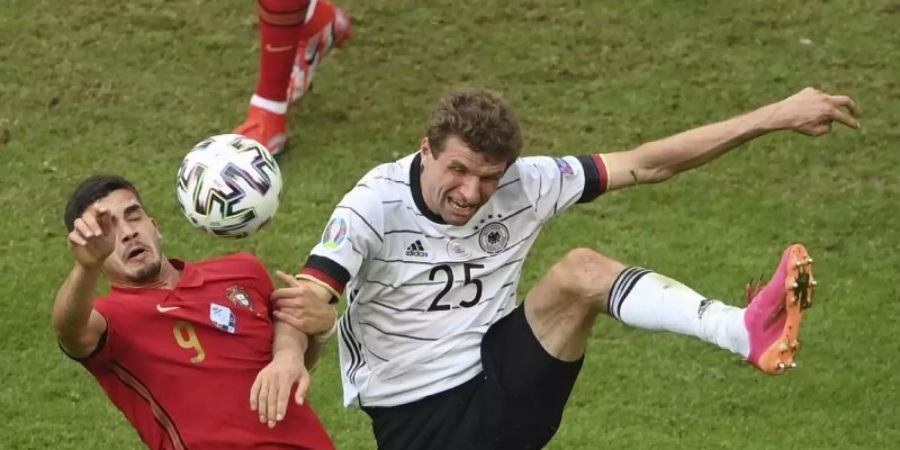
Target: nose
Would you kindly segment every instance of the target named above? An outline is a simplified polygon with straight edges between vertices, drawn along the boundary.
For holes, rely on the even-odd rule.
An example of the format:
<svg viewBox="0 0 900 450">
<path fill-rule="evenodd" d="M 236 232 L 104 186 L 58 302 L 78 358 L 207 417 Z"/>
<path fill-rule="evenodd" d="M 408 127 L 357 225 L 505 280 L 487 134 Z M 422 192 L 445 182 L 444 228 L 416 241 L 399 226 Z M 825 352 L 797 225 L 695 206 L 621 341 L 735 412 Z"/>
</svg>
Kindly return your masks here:
<svg viewBox="0 0 900 450">
<path fill-rule="evenodd" d="M 136 237 L 138 233 L 137 228 L 133 227 L 127 220 L 125 221 L 119 221 L 119 231 L 121 238 L 122 242 L 128 242 Z"/>
<path fill-rule="evenodd" d="M 479 177 L 468 177 L 459 188 L 459 192 L 466 203 L 471 205 L 480 203 L 480 186 Z"/>
</svg>

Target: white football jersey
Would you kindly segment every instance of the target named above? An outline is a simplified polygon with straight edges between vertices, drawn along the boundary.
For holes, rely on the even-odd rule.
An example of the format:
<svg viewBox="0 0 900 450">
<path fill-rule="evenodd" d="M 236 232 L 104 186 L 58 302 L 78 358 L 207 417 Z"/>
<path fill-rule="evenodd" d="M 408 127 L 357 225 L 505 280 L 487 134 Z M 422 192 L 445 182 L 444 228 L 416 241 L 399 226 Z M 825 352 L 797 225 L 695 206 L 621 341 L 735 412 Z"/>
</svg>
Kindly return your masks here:
<svg viewBox="0 0 900 450">
<path fill-rule="evenodd" d="M 380 165 L 364 176 L 336 207 L 319 243 L 314 247 L 300 277 L 312 277 L 333 287 L 337 295 L 346 290 L 349 305 L 339 324 L 339 346 L 345 405 L 388 406 L 404 404 L 453 388 L 476 376 L 481 370 L 480 343 L 489 326 L 511 312 L 516 306 L 517 289 L 524 260 L 543 225 L 556 214 L 578 202 L 590 201 L 606 189 L 608 176 L 600 156 L 528 157 L 518 159 L 500 181 L 496 192 L 465 226 L 448 225 L 426 207 L 419 187 L 420 157 L 419 152 L 392 163 Z"/>
</svg>

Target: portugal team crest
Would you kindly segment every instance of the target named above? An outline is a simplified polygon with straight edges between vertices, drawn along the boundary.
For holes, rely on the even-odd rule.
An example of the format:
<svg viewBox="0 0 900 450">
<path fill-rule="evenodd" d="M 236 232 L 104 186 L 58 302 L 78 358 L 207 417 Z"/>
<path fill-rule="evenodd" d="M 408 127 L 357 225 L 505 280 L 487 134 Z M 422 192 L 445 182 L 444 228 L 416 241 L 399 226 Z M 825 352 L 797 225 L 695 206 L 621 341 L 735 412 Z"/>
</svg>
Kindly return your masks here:
<svg viewBox="0 0 900 450">
<path fill-rule="evenodd" d="M 497 253 L 505 249 L 509 240 L 509 232 L 507 227 L 500 222 L 493 222 L 483 227 L 479 235 L 479 244 L 483 251 L 492 254 Z"/>
<path fill-rule="evenodd" d="M 237 306 L 241 306 L 252 310 L 252 303 L 250 295 L 240 285 L 234 285 L 226 289 L 226 296 L 231 302 Z"/>
</svg>

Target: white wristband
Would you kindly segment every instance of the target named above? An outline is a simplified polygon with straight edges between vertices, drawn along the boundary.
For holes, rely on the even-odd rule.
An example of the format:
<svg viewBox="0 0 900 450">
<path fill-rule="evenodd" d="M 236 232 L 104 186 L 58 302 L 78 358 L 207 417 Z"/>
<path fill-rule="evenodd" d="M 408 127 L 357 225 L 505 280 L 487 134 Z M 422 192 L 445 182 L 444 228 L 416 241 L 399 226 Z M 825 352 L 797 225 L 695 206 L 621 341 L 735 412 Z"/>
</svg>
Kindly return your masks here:
<svg viewBox="0 0 900 450">
<path fill-rule="evenodd" d="M 336 319 L 332 328 L 328 331 L 324 333 L 313 336 L 316 342 L 322 344 L 326 343 L 329 338 L 336 332 L 338 326 L 339 318 L 336 314 Z"/>
</svg>

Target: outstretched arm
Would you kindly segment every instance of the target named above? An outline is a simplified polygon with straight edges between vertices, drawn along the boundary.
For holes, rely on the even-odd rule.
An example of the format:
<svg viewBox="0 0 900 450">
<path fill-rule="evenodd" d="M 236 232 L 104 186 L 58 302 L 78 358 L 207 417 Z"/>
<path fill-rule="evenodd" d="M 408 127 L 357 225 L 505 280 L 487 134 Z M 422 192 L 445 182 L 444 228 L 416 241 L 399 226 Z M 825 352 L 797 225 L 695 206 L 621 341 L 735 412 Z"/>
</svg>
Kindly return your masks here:
<svg viewBox="0 0 900 450">
<path fill-rule="evenodd" d="M 107 327 L 106 319 L 93 308 L 93 299 L 101 271 L 100 267 L 114 248 L 114 238 L 111 229 L 111 217 L 108 211 L 91 206 L 83 215 L 74 222 L 74 228 L 67 237 L 70 250 L 75 258 L 75 264 L 68 277 L 58 291 L 52 311 L 52 325 L 62 348 L 71 356 L 75 358 L 87 357 L 94 351 Z"/>
<path fill-rule="evenodd" d="M 837 121 L 851 128 L 858 128 L 859 124 L 855 117 L 859 116 L 859 109 L 850 97 L 838 95 L 830 95 L 812 88 L 806 88 L 795 95 L 745 114 L 725 121 L 693 129 L 656 141 L 643 144 L 632 150 L 603 155 L 609 170 L 609 190 L 649 183 L 657 183 L 668 179 L 684 171 L 698 167 L 755 138 L 773 131 L 788 129 L 811 136 L 818 136 L 831 132 L 832 122 Z"/>
</svg>

